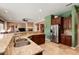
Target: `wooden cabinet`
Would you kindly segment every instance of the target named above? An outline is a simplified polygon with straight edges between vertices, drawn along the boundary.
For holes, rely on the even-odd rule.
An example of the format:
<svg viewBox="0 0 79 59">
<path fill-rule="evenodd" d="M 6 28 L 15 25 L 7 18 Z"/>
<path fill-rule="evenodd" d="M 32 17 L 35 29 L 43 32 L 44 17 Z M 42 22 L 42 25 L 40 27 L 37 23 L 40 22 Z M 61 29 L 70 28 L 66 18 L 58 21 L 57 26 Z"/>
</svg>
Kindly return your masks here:
<svg viewBox="0 0 79 59">
<path fill-rule="evenodd" d="M 68 18 L 64 18 L 64 29 L 71 29 L 71 28 L 72 24 L 71 26 L 72 22 L 71 17 L 66 17 Z"/>
<path fill-rule="evenodd" d="M 53 14 L 51 17 L 51 25 L 57 25 L 57 24 L 61 27 L 59 29 L 60 33 L 63 33 L 64 31 L 63 26 L 64 20 L 63 22 L 64 18 L 63 17 L 59 17 L 59 16 L 56 18 L 54 18 Z"/>
<path fill-rule="evenodd" d="M 62 35 L 60 40 L 60 44 L 61 43 L 65 45 L 70 46 L 72 45 L 72 37 L 67 35 Z"/>
<path fill-rule="evenodd" d="M 67 36 L 65 37 L 66 43 L 66 45 L 71 46 L 71 44 L 72 40 L 71 42 L 72 37 L 71 36 Z"/>
<path fill-rule="evenodd" d="M 30 37 L 32 41 L 34 41 L 36 44 L 41 45 L 39 44 L 44 44 L 45 42 L 45 35 L 43 34 L 39 34 L 41 35 L 34 35 Z"/>
<path fill-rule="evenodd" d="M 61 36 L 60 43 L 65 44 L 65 36 Z"/>
<path fill-rule="evenodd" d="M 53 25 L 57 24 L 62 25 L 63 23 L 63 17 L 60 17 L 54 18 L 54 16 L 51 16 L 51 25 Z"/>
<path fill-rule="evenodd" d="M 61 24 L 61 17 L 57 17 L 59 18 L 53 18 L 51 21 L 52 26 L 53 25 L 57 24 Z"/>
</svg>

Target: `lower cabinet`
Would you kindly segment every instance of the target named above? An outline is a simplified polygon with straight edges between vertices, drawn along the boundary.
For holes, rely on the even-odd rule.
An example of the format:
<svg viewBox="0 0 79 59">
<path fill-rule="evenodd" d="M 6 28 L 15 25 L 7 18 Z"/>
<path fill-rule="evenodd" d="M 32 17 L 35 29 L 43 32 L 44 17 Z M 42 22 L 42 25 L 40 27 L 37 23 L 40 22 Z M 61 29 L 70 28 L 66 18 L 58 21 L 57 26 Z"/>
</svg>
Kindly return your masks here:
<svg viewBox="0 0 79 59">
<path fill-rule="evenodd" d="M 67 35 L 62 35 L 60 41 L 60 43 L 68 46 L 72 46 L 72 36 L 67 36 L 69 35 L 65 36 Z"/>
<path fill-rule="evenodd" d="M 66 36 L 66 45 L 71 46 L 72 46 L 72 39 L 71 41 L 72 37 L 70 36 Z"/>
<path fill-rule="evenodd" d="M 65 36 L 61 36 L 61 38 L 60 43 L 65 44 L 66 44 Z"/>
<path fill-rule="evenodd" d="M 30 37 L 32 41 L 39 45 L 42 44 L 46 43 L 45 42 L 45 35 L 43 34 L 39 34 L 41 35 L 34 35 Z"/>
</svg>

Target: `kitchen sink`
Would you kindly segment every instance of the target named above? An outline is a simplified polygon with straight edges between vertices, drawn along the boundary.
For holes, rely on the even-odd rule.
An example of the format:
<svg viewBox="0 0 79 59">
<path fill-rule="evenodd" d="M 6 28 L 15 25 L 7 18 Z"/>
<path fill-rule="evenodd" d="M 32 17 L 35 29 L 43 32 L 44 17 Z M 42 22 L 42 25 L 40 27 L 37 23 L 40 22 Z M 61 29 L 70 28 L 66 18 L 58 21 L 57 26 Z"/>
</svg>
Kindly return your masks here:
<svg viewBox="0 0 79 59">
<path fill-rule="evenodd" d="M 31 43 L 25 38 L 20 38 L 16 40 L 14 46 L 14 47 L 18 47 L 25 46 L 29 45 Z"/>
</svg>

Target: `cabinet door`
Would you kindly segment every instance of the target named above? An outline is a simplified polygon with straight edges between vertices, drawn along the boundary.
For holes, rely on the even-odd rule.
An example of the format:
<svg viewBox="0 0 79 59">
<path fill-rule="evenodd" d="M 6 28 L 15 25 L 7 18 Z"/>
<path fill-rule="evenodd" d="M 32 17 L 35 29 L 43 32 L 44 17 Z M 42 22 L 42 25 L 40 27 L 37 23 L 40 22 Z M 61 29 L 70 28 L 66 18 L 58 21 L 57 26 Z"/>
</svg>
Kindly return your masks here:
<svg viewBox="0 0 79 59">
<path fill-rule="evenodd" d="M 71 36 L 66 36 L 66 45 L 71 46 Z"/>
<path fill-rule="evenodd" d="M 39 45 L 45 43 L 45 35 L 33 35 L 31 38 L 31 40 L 35 42 L 35 43 Z"/>
<path fill-rule="evenodd" d="M 56 21 L 54 20 L 56 19 L 52 19 L 51 24 L 54 25 Z"/>
<path fill-rule="evenodd" d="M 65 42 L 65 36 L 62 36 L 60 42 L 60 43 L 65 44 L 66 40 Z"/>
<path fill-rule="evenodd" d="M 51 23 L 52 25 L 56 24 L 60 24 L 61 26 L 61 21 L 62 17 L 59 17 L 51 19 Z"/>
<path fill-rule="evenodd" d="M 72 24 L 71 26 L 72 20 L 71 22 L 71 17 L 67 17 L 69 18 L 64 18 L 64 29 L 71 29 L 71 28 Z"/>
</svg>

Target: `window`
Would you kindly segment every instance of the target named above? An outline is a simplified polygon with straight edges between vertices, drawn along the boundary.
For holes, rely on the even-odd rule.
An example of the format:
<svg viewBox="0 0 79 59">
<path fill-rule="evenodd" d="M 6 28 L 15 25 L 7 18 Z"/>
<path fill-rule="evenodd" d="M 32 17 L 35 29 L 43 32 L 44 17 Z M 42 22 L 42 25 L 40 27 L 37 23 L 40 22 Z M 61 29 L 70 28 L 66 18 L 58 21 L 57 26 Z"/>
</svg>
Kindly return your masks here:
<svg viewBox="0 0 79 59">
<path fill-rule="evenodd" d="M 4 31 L 3 30 L 3 23 L 0 23 L 0 32 Z"/>
</svg>

